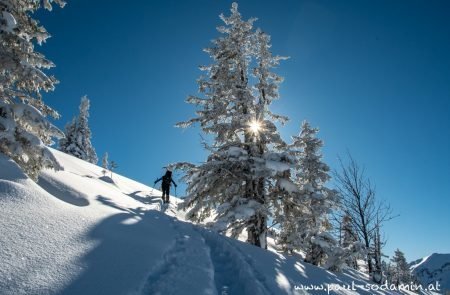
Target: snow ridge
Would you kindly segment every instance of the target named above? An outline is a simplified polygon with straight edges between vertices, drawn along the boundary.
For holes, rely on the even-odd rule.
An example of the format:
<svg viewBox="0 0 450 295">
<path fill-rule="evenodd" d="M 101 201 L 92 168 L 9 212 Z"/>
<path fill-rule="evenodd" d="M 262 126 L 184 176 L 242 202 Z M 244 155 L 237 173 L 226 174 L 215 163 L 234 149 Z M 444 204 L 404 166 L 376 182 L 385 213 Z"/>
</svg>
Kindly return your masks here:
<svg viewBox="0 0 450 295">
<path fill-rule="evenodd" d="M 444 292 L 450 290 L 450 254 L 444 254 L 434 253 L 431 255 L 415 261 L 411 263 L 411 269 L 413 273 L 417 276 L 422 285 L 426 286 L 435 282 L 439 282 Z"/>
</svg>

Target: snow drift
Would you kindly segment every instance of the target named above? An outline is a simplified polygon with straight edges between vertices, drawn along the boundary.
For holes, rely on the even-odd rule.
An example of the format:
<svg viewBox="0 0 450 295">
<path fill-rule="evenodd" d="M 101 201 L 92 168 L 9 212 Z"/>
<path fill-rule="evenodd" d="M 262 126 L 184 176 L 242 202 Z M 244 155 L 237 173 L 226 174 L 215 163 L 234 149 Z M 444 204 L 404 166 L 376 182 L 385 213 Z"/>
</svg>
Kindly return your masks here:
<svg viewBox="0 0 450 295">
<path fill-rule="evenodd" d="M 268 251 L 218 235 L 205 229 L 183 221 L 183 212 L 176 210 L 179 200 L 172 197 L 170 206 L 166 208 L 162 204 L 159 191 L 116 174 L 111 178 L 103 177 L 102 168 L 57 151 L 51 150 L 64 167 L 64 171 L 43 171 L 37 184 L 24 175 L 15 163 L 0 154 L 0 294 L 217 294 L 326 294 L 326 291 L 306 291 L 300 289 L 307 286 L 352 285 L 364 285 L 368 283 L 364 274 L 353 271 L 338 275 L 300 261 L 298 257 L 282 255 L 273 251 Z M 359 289 L 355 291 L 334 291 L 330 294 L 377 294 L 377 292 Z"/>
</svg>

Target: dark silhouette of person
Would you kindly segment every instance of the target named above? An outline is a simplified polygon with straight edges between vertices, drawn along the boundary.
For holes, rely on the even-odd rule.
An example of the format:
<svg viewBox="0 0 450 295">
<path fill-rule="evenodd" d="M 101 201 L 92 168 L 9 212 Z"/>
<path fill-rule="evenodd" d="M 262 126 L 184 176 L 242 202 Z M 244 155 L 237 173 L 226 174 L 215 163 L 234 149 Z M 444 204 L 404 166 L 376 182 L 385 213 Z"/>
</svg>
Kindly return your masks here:
<svg viewBox="0 0 450 295">
<path fill-rule="evenodd" d="M 162 180 L 161 191 L 162 189 L 162 197 L 164 204 L 169 203 L 169 198 L 171 183 L 173 183 L 176 189 L 177 185 L 172 178 L 172 171 L 168 170 L 167 170 L 165 174 L 165 175 L 158 179 L 154 182 L 154 186 L 155 184 Z"/>
</svg>

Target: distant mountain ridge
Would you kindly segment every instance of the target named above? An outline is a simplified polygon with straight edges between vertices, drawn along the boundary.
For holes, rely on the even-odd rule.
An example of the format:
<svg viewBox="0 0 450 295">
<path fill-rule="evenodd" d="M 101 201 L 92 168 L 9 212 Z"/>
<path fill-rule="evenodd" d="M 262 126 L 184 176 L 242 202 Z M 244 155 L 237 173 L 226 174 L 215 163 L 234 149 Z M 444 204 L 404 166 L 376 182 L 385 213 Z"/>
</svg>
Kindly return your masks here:
<svg viewBox="0 0 450 295">
<path fill-rule="evenodd" d="M 450 254 L 444 254 L 434 253 L 429 256 L 416 260 L 410 263 L 410 267 L 412 272 L 418 279 L 421 284 L 425 286 L 438 282 L 441 286 L 443 293 L 450 292 Z"/>
</svg>

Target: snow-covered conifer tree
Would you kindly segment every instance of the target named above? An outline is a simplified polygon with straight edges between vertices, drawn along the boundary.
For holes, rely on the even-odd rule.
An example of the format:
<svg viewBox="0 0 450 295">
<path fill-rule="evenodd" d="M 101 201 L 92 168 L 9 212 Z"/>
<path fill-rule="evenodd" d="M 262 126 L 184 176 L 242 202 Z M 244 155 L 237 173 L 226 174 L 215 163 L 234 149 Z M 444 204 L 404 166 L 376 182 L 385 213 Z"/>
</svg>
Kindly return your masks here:
<svg viewBox="0 0 450 295">
<path fill-rule="evenodd" d="M 299 192 L 292 195 L 292 203 L 296 204 L 292 212 L 287 213 L 293 215 L 286 221 L 296 223 L 290 227 L 296 232 L 288 233 L 297 238 L 296 245 L 300 243 L 306 254 L 305 261 L 309 262 L 316 265 L 323 263 L 327 255 L 335 252 L 337 241 L 329 234 L 330 224 L 328 220 L 328 215 L 337 202 L 337 195 L 335 191 L 326 187 L 325 183 L 330 179 L 328 166 L 322 162 L 322 156 L 320 150 L 323 145 L 323 141 L 317 138 L 318 129 L 310 126 L 305 120 L 302 124 L 300 135 L 293 137 L 293 142 L 290 146 L 291 152 L 296 156 L 297 160 L 295 168 L 296 172 L 294 178 L 299 188 Z"/>
<path fill-rule="evenodd" d="M 394 251 L 394 255 L 391 259 L 392 264 L 391 267 L 391 271 L 390 276 L 392 281 L 390 283 L 396 284 L 397 286 L 400 284 L 410 284 L 413 279 L 411 272 L 403 252 L 398 249 Z"/>
<path fill-rule="evenodd" d="M 102 172 L 105 177 L 106 175 L 106 174 L 109 168 L 109 165 L 108 152 L 105 152 L 104 156 L 103 154 L 102 163 L 102 168 L 103 168 Z"/>
<path fill-rule="evenodd" d="M 392 282 L 392 267 L 391 262 L 387 262 L 383 260 L 382 263 L 383 278 L 383 282 L 387 281 L 388 283 L 388 284 Z"/>
<path fill-rule="evenodd" d="M 54 77 L 45 75 L 43 69 L 53 68 L 54 64 L 39 53 L 34 51 L 35 43 L 41 45 L 49 36 L 48 31 L 30 16 L 43 5 L 48 10 L 52 10 L 52 1 L 62 7 L 66 3 L 61 0 L 46 0 L 42 1 L 28 0 L 0 0 L 0 136 L 0 151 L 13 159 L 32 179 L 36 179 L 41 168 L 49 168 L 62 169 L 50 151 L 44 146 L 52 143 L 52 137 L 58 138 L 63 137 L 63 133 L 51 124 L 45 117 L 49 115 L 57 119 L 60 115 L 44 103 L 40 91 L 52 91 L 57 81 Z"/>
<path fill-rule="evenodd" d="M 111 180 L 113 177 L 113 172 L 117 167 L 118 169 L 118 164 L 114 161 L 112 160 L 110 163 L 110 168 L 111 176 Z"/>
<path fill-rule="evenodd" d="M 358 237 L 353 227 L 353 224 L 350 216 L 346 214 L 347 215 L 344 215 L 342 219 L 340 231 L 340 235 L 341 239 L 340 244 L 342 248 L 347 248 L 352 247 L 355 243 L 359 243 Z M 345 262 L 349 267 L 358 270 L 358 266 L 357 261 L 358 255 L 350 255 L 346 257 Z"/>
<path fill-rule="evenodd" d="M 340 246 L 329 233 L 323 233 L 317 243 L 321 248 L 321 249 L 326 255 L 326 260 L 322 267 L 335 272 L 340 272 L 344 268 L 350 267 L 348 261 L 356 261 L 357 258 L 362 256 L 366 254 L 366 250 L 364 246 L 361 242 L 357 241 L 354 242 L 345 247 Z"/>
<path fill-rule="evenodd" d="M 91 142 L 91 131 L 88 124 L 90 102 L 86 95 L 81 98 L 80 108 L 79 106 L 80 111 L 79 115 L 66 125 L 65 138 L 61 139 L 59 144 L 60 146 L 60 150 L 66 153 L 94 164 L 96 164 L 98 160 L 95 150 Z"/>
<path fill-rule="evenodd" d="M 256 90 L 255 99 L 255 114 L 253 119 L 251 129 L 258 128 L 260 129 L 252 132 L 254 142 L 251 153 L 254 161 L 251 169 L 255 172 L 253 183 L 255 198 L 257 200 L 263 200 L 266 215 L 260 217 L 259 220 L 265 220 L 261 227 L 252 232 L 252 227 L 248 228 L 249 234 L 249 242 L 254 244 L 260 233 L 266 231 L 266 222 L 268 215 L 272 216 L 278 212 L 276 209 L 279 205 L 284 203 L 285 195 L 297 190 L 294 183 L 291 181 L 290 170 L 294 163 L 294 159 L 286 150 L 286 144 L 281 138 L 277 129 L 274 123 L 277 121 L 283 124 L 289 119 L 287 117 L 272 113 L 269 108 L 272 102 L 279 98 L 279 85 L 284 79 L 271 70 L 277 67 L 281 61 L 288 58 L 280 56 L 273 56 L 271 49 L 270 36 L 258 29 L 252 37 L 254 44 L 255 66 L 253 69 L 253 73 L 256 83 L 253 88 Z"/>
<path fill-rule="evenodd" d="M 346 247 L 352 243 L 357 240 L 357 236 L 353 229 L 353 227 L 350 216 L 346 214 L 347 215 L 344 215 L 342 219 L 340 231 L 341 245 L 344 247 Z"/>
<path fill-rule="evenodd" d="M 237 9 L 237 4 L 233 3 L 230 17 L 220 16 L 225 24 L 217 29 L 223 36 L 213 41 L 213 47 L 204 50 L 214 59 L 212 65 L 200 67 L 207 74 L 199 78 L 199 90 L 203 97 L 193 96 L 188 97 L 187 102 L 198 106 L 197 117 L 177 125 L 187 127 L 198 122 L 204 133 L 212 135 L 213 144 L 204 144 L 210 153 L 206 162 L 200 165 L 179 162 L 177 166 L 185 169 L 188 186 L 186 206 L 189 210 L 187 217 L 195 221 L 202 221 L 213 213 L 217 213 L 214 225 L 216 229 L 222 232 L 230 231 L 231 235 L 236 237 L 246 228 L 249 243 L 262 247 L 266 246 L 267 219 L 270 213 L 268 208 L 272 198 L 267 193 L 269 185 L 273 185 L 275 177 L 281 178 L 282 173 L 290 169 L 290 159 L 287 154 L 278 152 L 272 149 L 284 145 L 273 122 L 268 118 L 272 115 L 267 108 L 273 100 L 278 97 L 277 84 L 282 80 L 268 69 L 277 65 L 281 57 L 272 57 L 268 50 L 270 46 L 268 36 L 253 30 L 254 19 L 244 21 Z M 252 86 L 250 80 L 258 81 Z"/>
</svg>

